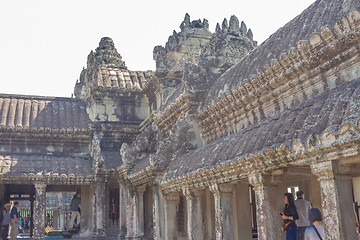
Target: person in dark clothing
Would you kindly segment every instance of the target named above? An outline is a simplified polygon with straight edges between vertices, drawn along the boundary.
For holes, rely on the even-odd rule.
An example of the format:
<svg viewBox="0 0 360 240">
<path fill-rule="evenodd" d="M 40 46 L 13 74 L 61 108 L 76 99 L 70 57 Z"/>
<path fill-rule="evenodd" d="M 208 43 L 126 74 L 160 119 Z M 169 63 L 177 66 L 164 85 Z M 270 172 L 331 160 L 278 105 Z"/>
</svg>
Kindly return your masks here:
<svg viewBox="0 0 360 240">
<path fill-rule="evenodd" d="M 281 213 L 281 215 L 284 220 L 284 224 L 289 223 L 289 224 L 286 231 L 286 240 L 296 240 L 297 238 L 297 227 L 295 221 L 295 220 L 299 219 L 299 218 L 295 204 L 294 198 L 292 194 L 290 193 L 285 193 L 284 195 L 284 199 L 285 205 L 283 213 Z"/>
<path fill-rule="evenodd" d="M 18 223 L 19 216 L 17 208 L 18 206 L 18 202 L 14 202 L 12 207 L 10 211 L 10 240 L 16 240 L 17 238 L 19 228 Z"/>
<path fill-rule="evenodd" d="M 70 207 L 71 217 L 70 224 L 68 229 L 71 230 L 73 230 L 75 221 L 75 218 L 77 221 L 77 226 L 79 226 L 80 222 L 80 216 L 79 209 L 81 209 L 81 203 L 80 196 L 81 196 L 80 192 L 77 192 L 74 196 L 72 200 L 71 201 Z"/>
</svg>

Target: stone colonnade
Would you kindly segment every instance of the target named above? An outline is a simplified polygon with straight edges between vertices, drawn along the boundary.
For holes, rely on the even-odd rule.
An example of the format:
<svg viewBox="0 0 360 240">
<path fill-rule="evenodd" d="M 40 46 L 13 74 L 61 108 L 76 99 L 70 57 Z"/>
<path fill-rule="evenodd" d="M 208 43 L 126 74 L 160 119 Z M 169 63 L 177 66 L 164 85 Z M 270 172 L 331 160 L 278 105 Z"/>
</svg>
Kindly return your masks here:
<svg viewBox="0 0 360 240">
<path fill-rule="evenodd" d="M 255 173 L 249 175 L 243 182 L 225 183 L 219 184 L 215 183 L 206 188 L 196 189 L 185 187 L 180 191 L 169 193 L 164 193 L 157 181 L 148 185 L 133 187 L 123 181 L 119 181 L 119 220 L 118 239 L 141 239 L 145 238 L 144 219 L 144 214 L 146 206 L 151 208 L 152 215 L 151 222 L 153 239 L 164 239 L 168 240 L 177 239 L 208 239 L 225 240 L 229 239 L 238 240 L 252 238 L 252 233 L 249 185 L 254 189 L 256 209 L 257 231 L 259 240 L 280 240 L 285 238 L 280 229 L 282 223 L 279 213 L 283 204 L 279 199 L 286 189 L 286 185 L 280 181 L 274 181 L 274 176 L 270 174 Z M 311 164 L 311 171 L 317 178 L 321 196 L 321 205 L 324 217 L 324 221 L 327 240 L 344 239 L 356 239 L 355 224 L 353 220 L 352 203 L 352 189 L 350 169 L 339 165 L 333 161 L 324 162 Z M 104 180 L 99 179 L 91 185 L 82 185 L 82 203 L 81 236 L 90 236 L 96 239 L 106 238 L 106 184 Z M 35 183 L 36 194 L 35 199 L 35 224 L 34 239 L 44 239 L 45 220 L 46 184 L 42 183 Z M 146 196 L 152 198 L 150 206 L 143 203 L 150 200 L 144 197 L 146 188 L 151 190 Z M 180 202 L 182 202 L 183 213 L 180 208 Z M 86 235 L 86 231 L 91 234 Z"/>
</svg>

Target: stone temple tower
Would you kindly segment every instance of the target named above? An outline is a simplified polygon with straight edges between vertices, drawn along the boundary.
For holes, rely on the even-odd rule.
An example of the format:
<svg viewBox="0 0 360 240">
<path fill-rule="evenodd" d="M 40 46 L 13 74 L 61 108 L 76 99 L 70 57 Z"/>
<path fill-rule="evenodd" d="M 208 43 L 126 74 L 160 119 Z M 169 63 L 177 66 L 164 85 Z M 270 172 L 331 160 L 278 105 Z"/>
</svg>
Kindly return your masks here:
<svg viewBox="0 0 360 240">
<path fill-rule="evenodd" d="M 145 85 L 151 74 L 151 71 L 129 71 L 117 50 L 112 39 L 107 36 L 101 39 L 98 47 L 88 55 L 87 66 L 80 74 L 80 81 L 77 82 L 74 89 L 75 97 L 85 100 L 89 117 L 93 122 L 92 126 L 96 132 L 100 142 L 101 149 L 112 152 L 117 156 L 119 155 L 119 149 L 122 143 L 131 141 L 138 132 L 138 126 L 149 114 L 147 100 L 140 91 Z"/>
</svg>

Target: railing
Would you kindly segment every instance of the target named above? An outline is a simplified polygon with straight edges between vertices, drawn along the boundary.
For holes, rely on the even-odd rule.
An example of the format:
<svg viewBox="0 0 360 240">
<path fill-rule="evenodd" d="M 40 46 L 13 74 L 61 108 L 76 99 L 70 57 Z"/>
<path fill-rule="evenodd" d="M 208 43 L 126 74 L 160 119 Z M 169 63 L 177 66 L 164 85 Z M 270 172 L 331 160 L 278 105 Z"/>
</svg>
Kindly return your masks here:
<svg viewBox="0 0 360 240">
<path fill-rule="evenodd" d="M 61 230 L 66 229 L 70 222 L 70 210 L 69 206 L 62 206 L 62 207 L 51 209 L 46 209 L 46 213 L 45 224 L 47 226 L 54 227 L 54 229 L 59 229 Z M 23 223 L 21 220 L 21 227 L 25 232 L 29 232 L 30 226 L 30 221 L 31 213 L 30 208 L 19 208 L 18 212 L 19 214 L 19 218 L 23 219 Z"/>
</svg>

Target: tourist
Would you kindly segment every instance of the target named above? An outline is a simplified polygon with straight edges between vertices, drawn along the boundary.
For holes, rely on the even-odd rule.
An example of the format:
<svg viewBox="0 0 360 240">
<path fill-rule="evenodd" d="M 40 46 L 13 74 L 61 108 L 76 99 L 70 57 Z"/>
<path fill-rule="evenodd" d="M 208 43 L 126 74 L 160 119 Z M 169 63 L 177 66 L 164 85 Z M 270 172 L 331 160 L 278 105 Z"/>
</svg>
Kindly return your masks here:
<svg viewBox="0 0 360 240">
<path fill-rule="evenodd" d="M 10 216 L 10 209 L 11 205 L 10 203 L 6 203 L 4 206 L 4 209 L 2 213 L 3 218 L 2 223 L 3 229 L 2 236 L 2 240 L 6 240 L 8 236 L 9 232 Z"/>
<path fill-rule="evenodd" d="M 71 217 L 70 223 L 69 230 L 72 230 L 74 226 L 75 220 L 76 219 L 78 226 L 80 223 L 80 214 L 79 210 L 81 209 L 81 205 L 80 194 L 78 191 L 74 196 L 72 200 L 71 201 L 70 207 Z"/>
<path fill-rule="evenodd" d="M 18 223 L 19 227 L 19 231 L 20 233 L 24 233 L 24 218 L 22 217 L 20 217 Z"/>
<path fill-rule="evenodd" d="M 18 223 L 18 212 L 17 208 L 18 206 L 18 202 L 14 202 L 12 207 L 10 211 L 10 240 L 14 240 L 17 239 L 18 232 L 19 228 Z"/>
<path fill-rule="evenodd" d="M 284 195 L 284 199 L 285 205 L 284 210 L 281 214 L 281 215 L 284 220 L 284 224 L 288 224 L 286 230 L 286 240 L 296 240 L 297 234 L 297 227 L 295 221 L 295 220 L 299 219 L 299 217 L 296 208 L 293 195 L 290 193 L 285 193 Z"/>
<path fill-rule="evenodd" d="M 299 191 L 296 193 L 297 199 L 295 202 L 296 208 L 300 219 L 296 220 L 297 230 L 297 240 L 304 240 L 304 234 L 306 227 L 310 226 L 310 221 L 309 223 L 308 216 L 309 212 L 312 207 L 310 202 L 304 199 L 305 194 L 304 193 L 303 191 Z"/>
<path fill-rule="evenodd" d="M 310 210 L 308 216 L 309 221 L 312 223 L 312 226 L 307 227 L 305 231 L 304 238 L 306 240 L 319 240 L 321 239 L 325 240 L 324 226 L 321 223 L 322 219 L 322 215 L 319 209 L 315 208 L 314 208 Z"/>
</svg>

